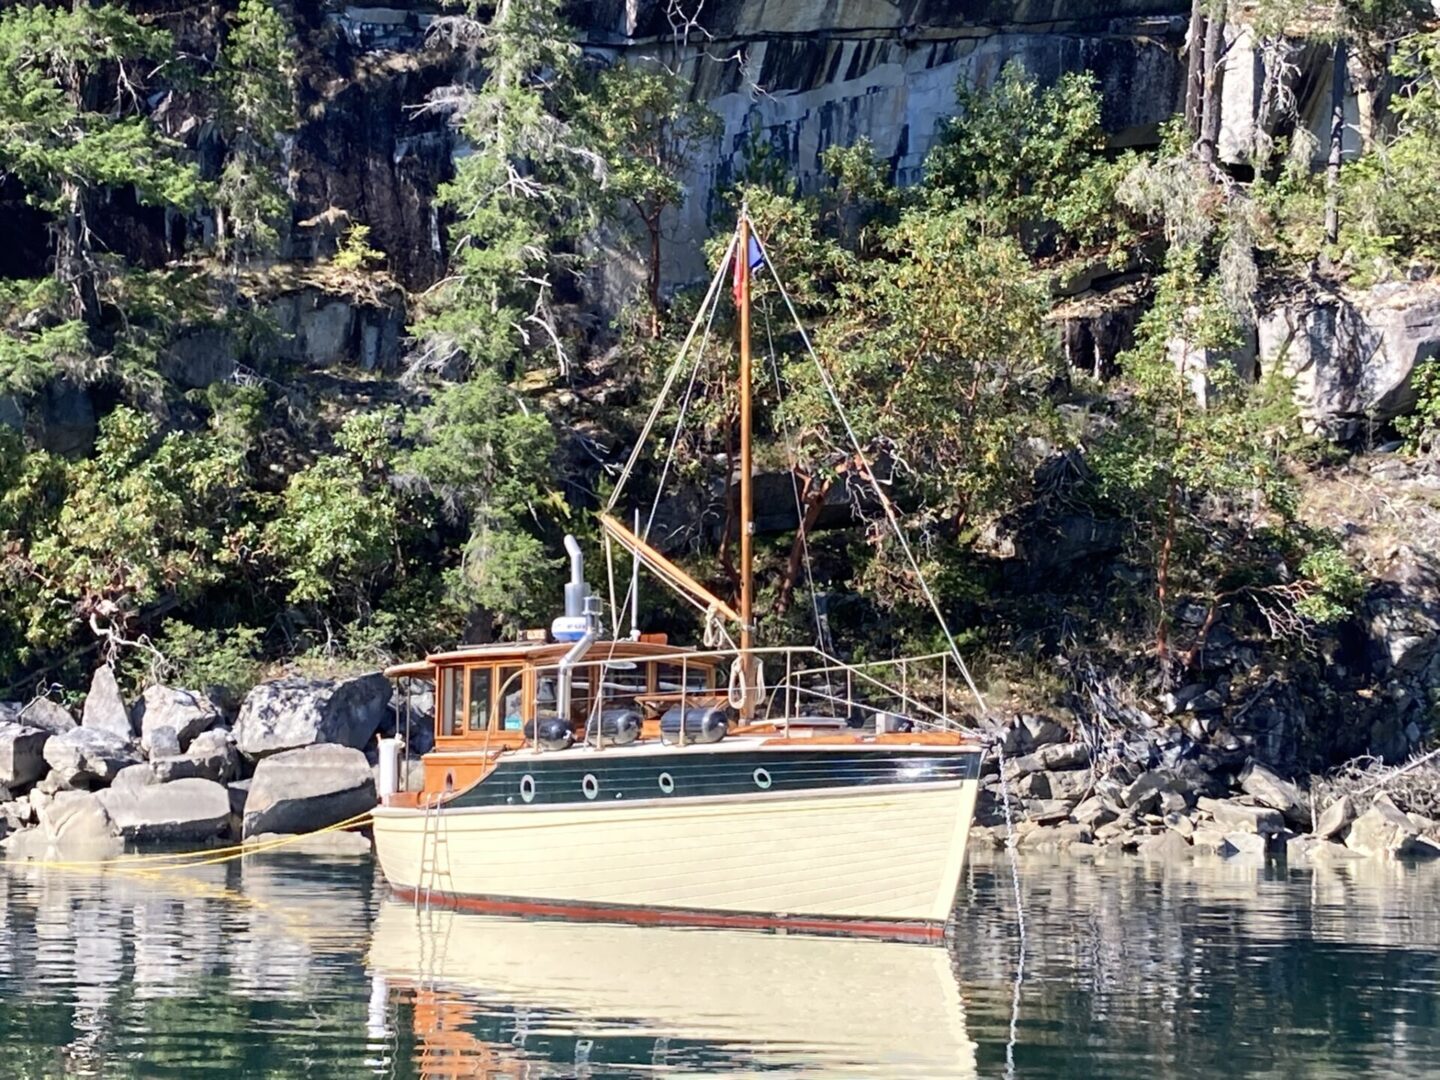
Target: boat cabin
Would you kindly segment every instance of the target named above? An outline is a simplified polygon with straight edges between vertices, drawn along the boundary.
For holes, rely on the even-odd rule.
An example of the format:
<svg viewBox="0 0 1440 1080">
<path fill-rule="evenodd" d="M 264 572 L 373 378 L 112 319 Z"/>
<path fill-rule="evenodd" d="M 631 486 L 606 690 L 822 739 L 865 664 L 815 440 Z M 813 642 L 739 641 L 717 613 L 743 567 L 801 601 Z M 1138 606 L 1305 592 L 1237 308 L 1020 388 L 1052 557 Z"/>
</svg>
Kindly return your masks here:
<svg viewBox="0 0 1440 1080">
<path fill-rule="evenodd" d="M 686 710 L 723 707 L 726 691 L 717 688 L 717 657 L 687 658 L 691 651 L 658 640 L 596 641 L 584 655 L 583 663 L 570 672 L 567 715 L 559 715 L 564 694 L 561 665 L 572 645 L 564 642 L 516 642 L 466 647 L 430 655 L 423 661 L 392 666 L 384 672 L 390 679 L 419 681 L 433 685 L 433 713 L 426 717 L 406 711 L 399 719 L 399 735 L 411 746 L 418 726 L 433 726 L 434 750 L 425 756 L 425 791 L 457 790 L 479 779 L 496 753 L 533 745 L 545 749 L 583 742 L 623 742 L 660 737 L 662 716 L 677 705 Z"/>
</svg>

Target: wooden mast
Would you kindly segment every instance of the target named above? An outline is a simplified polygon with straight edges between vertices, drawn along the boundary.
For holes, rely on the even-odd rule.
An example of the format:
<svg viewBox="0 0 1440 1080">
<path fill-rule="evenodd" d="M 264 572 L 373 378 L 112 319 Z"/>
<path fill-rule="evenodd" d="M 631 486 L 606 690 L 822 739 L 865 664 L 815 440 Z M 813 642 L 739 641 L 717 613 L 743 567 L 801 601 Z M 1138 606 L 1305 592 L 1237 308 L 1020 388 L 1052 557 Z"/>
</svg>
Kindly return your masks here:
<svg viewBox="0 0 1440 1080">
<path fill-rule="evenodd" d="M 744 719 L 751 719 L 754 712 L 751 650 L 753 646 L 753 547 L 752 422 L 751 396 L 752 390 L 750 306 L 751 295 L 750 266 L 750 226 L 747 209 L 742 206 L 737 250 L 739 291 L 738 295 L 740 366 L 739 374 L 740 480 L 739 486 L 740 560 L 740 659 L 746 703 L 741 711 Z"/>
</svg>

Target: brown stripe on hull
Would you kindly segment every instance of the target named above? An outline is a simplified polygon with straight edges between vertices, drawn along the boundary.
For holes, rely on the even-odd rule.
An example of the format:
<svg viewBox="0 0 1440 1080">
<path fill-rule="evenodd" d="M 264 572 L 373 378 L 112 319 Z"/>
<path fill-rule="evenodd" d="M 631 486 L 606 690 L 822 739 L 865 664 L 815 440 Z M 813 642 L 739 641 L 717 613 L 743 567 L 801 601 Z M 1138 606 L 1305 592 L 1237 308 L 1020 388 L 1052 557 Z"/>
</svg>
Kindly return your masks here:
<svg viewBox="0 0 1440 1080">
<path fill-rule="evenodd" d="M 815 916 L 788 916 L 598 904 L 501 897 L 470 896 L 391 885 L 392 893 L 402 901 L 427 903 L 435 906 L 490 914 L 541 918 L 632 923 L 642 925 L 781 931 L 873 938 L 905 942 L 936 943 L 944 940 L 944 924 L 935 922 L 902 920 L 856 920 Z"/>
</svg>

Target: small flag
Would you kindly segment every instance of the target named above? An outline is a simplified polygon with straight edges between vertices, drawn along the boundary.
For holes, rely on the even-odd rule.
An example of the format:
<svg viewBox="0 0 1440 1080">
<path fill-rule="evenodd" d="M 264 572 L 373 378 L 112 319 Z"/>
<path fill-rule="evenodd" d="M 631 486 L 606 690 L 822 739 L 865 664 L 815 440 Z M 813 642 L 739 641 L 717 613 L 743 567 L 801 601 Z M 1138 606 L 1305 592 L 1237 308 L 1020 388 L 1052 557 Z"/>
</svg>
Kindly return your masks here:
<svg viewBox="0 0 1440 1080">
<path fill-rule="evenodd" d="M 765 261 L 763 250 L 757 238 L 751 232 L 749 236 L 748 253 L 748 258 L 743 260 L 737 257 L 735 261 L 733 283 L 733 294 L 735 303 L 738 308 L 743 301 L 744 284 L 749 273 L 763 265 Z"/>
</svg>

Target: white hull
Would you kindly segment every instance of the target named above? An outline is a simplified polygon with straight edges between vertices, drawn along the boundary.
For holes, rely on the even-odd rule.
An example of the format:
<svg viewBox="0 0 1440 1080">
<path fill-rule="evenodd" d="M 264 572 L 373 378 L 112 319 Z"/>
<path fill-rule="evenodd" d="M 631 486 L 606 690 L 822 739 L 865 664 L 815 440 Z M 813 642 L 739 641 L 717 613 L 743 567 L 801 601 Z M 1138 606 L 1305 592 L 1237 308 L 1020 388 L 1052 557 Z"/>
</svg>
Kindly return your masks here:
<svg viewBox="0 0 1440 1080">
<path fill-rule="evenodd" d="M 600 1055 L 607 1039 L 697 1045 L 693 1049 L 726 1055 L 725 1075 L 974 1077 L 975 1051 L 966 1031 L 962 1001 L 947 950 L 909 944 L 827 937 L 505 919 L 386 901 L 374 923 L 369 965 L 373 975 L 429 1000 L 429 1015 L 444 1016 L 470 1031 L 483 1029 L 476 1017 L 523 1014 L 532 1029 L 594 1042 Z M 497 1075 L 530 1075 L 542 1065 L 499 1031 L 500 1041 L 463 1045 L 455 1038 L 454 1023 L 432 1032 L 419 1027 L 423 1009 L 416 1010 L 420 1055 L 430 1052 L 460 1076 L 473 1061 L 495 1060 Z M 682 1073 L 695 1059 L 665 1062 Z M 720 1071 L 712 1057 L 707 1071 Z"/>
<path fill-rule="evenodd" d="M 437 899 L 522 899 L 564 904 L 837 919 L 944 922 L 954 905 L 977 788 L 975 780 L 816 790 L 812 792 L 562 806 L 459 808 L 435 812 L 383 807 L 376 810 L 374 824 L 377 853 L 388 881 L 402 890 Z"/>
</svg>

